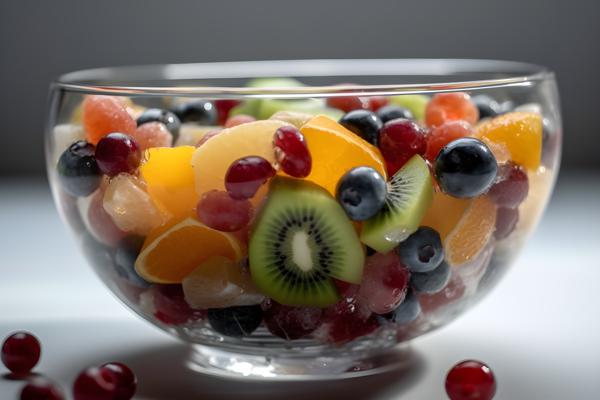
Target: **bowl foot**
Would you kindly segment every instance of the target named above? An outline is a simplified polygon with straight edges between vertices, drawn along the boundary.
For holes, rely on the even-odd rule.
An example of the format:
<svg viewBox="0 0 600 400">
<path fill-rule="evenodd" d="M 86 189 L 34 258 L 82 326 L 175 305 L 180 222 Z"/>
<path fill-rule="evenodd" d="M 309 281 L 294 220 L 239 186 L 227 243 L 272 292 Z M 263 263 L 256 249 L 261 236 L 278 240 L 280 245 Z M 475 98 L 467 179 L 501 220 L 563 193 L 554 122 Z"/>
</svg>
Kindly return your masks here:
<svg viewBox="0 0 600 400">
<path fill-rule="evenodd" d="M 358 352 L 327 356 L 295 355 L 296 356 L 247 354 L 201 345 L 193 345 L 188 361 L 189 368 L 198 372 L 210 375 L 229 378 L 271 380 L 330 380 L 351 378 L 393 371 L 409 370 L 418 358 L 408 345 L 404 344 L 386 349 L 381 349 L 377 352 Z"/>
</svg>

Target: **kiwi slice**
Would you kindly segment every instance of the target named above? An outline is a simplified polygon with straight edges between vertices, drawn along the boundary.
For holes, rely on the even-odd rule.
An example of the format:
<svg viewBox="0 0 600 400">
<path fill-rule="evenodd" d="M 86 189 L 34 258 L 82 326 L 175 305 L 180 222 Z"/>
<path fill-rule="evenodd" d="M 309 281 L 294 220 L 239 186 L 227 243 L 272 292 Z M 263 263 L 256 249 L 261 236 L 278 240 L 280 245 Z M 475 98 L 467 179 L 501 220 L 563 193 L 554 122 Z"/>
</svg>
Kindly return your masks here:
<svg viewBox="0 0 600 400">
<path fill-rule="evenodd" d="M 311 182 L 281 177 L 272 180 L 268 199 L 258 218 L 250 238 L 249 249 L 249 257 L 251 276 L 256 286 L 266 295 L 283 304 L 293 306 L 310 306 L 325 307 L 339 301 L 339 295 L 331 277 L 350 283 L 360 283 L 364 264 L 364 251 L 352 224 L 339 204 L 326 190 Z"/>
<path fill-rule="evenodd" d="M 364 223 L 360 238 L 362 242 L 381 253 L 388 252 L 418 229 L 420 223 L 431 203 L 433 195 L 433 187 L 429 168 L 421 156 L 415 155 L 396 173 L 388 183 L 388 193 L 386 197 L 386 203 L 381 211 L 372 218 Z"/>
</svg>

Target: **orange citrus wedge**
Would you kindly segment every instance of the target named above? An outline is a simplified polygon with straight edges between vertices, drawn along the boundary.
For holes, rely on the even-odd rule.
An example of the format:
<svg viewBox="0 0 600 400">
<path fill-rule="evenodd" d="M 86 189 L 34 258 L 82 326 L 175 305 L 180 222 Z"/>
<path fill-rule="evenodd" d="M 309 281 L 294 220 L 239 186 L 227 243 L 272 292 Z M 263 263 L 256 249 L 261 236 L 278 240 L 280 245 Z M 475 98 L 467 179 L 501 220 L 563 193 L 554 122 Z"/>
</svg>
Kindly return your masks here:
<svg viewBox="0 0 600 400">
<path fill-rule="evenodd" d="M 486 197 L 479 197 L 473 200 L 462 216 L 454 229 L 449 233 L 444 242 L 444 248 L 447 261 L 454 266 L 460 265 L 477 257 L 489 241 L 495 229 L 496 215 L 496 207 L 494 203 Z"/>
<path fill-rule="evenodd" d="M 301 127 L 301 131 L 307 142 L 312 158 L 312 170 L 307 179 L 323 187 L 335 196 L 336 187 L 339 180 L 346 172 L 355 167 L 362 166 L 369 166 L 378 171 L 387 180 L 386 168 L 381 154 L 378 149 L 341 125 L 327 116 L 320 115 L 313 118 Z"/>
<path fill-rule="evenodd" d="M 237 262 L 243 255 L 239 244 L 233 235 L 211 229 L 192 218 L 188 218 L 175 224 L 167 225 L 157 229 L 149 234 L 135 263 L 136 272 L 147 281 L 157 283 L 180 283 L 201 264 L 210 258 L 216 256 L 221 256 Z"/>
<path fill-rule="evenodd" d="M 494 118 L 479 125 L 475 134 L 475 137 L 488 140 L 495 143 L 505 145 L 513 161 L 522 166 L 531 170 L 535 170 L 539 167 L 541 162 L 542 142 L 542 120 L 540 115 L 536 113 L 524 112 L 511 112 Z"/>
<path fill-rule="evenodd" d="M 443 241 L 457 225 L 464 213 L 471 203 L 470 199 L 461 199 L 450 196 L 436 189 L 434 193 L 432 202 L 425 216 L 421 222 L 421 226 L 427 226 L 436 230 L 440 235 Z"/>
<path fill-rule="evenodd" d="M 193 215 L 199 198 L 195 192 L 194 173 L 191 163 L 192 156 L 195 150 L 194 146 L 181 146 L 172 148 L 162 147 L 150 148 L 145 153 L 145 160 L 140 167 L 140 173 L 147 186 L 147 192 L 157 207 L 162 211 L 172 215 L 177 219 Z"/>
</svg>

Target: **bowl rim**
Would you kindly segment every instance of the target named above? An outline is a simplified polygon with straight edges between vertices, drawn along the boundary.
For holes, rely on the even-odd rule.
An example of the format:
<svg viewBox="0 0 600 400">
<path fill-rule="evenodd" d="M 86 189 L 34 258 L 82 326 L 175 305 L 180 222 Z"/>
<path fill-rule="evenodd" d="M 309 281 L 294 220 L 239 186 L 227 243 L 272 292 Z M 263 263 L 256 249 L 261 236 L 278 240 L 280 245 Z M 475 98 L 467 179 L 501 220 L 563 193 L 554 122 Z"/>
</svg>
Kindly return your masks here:
<svg viewBox="0 0 600 400">
<path fill-rule="evenodd" d="M 415 94 L 485 89 L 516 86 L 532 86 L 537 82 L 554 78 L 554 73 L 546 67 L 523 62 L 486 59 L 424 59 L 323 59 L 213 62 L 178 64 L 135 65 L 86 69 L 67 73 L 60 76 L 51 84 L 51 88 L 84 93 L 135 96 L 204 96 L 214 98 L 288 98 L 335 97 L 353 95 L 380 95 Z M 353 84 L 296 87 L 286 86 L 262 88 L 203 85 L 196 84 L 176 85 L 175 82 L 208 79 L 229 79 L 271 77 L 285 77 L 398 76 L 425 76 L 448 77 L 448 81 L 440 82 L 382 84 L 373 85 Z M 468 74 L 490 74 L 490 79 L 463 79 Z"/>
</svg>

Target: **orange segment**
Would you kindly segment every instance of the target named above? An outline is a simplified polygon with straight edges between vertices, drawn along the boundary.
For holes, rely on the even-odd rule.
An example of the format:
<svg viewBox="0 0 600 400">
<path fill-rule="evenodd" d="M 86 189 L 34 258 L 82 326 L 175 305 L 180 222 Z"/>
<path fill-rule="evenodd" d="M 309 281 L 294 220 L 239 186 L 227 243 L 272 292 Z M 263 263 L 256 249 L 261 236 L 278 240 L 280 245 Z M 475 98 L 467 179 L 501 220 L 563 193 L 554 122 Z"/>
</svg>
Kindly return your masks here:
<svg viewBox="0 0 600 400">
<path fill-rule="evenodd" d="M 141 252 L 136 261 L 135 266 L 137 273 L 148 281 L 158 283 L 181 283 L 183 279 L 193 272 L 198 266 L 210 258 L 216 256 L 221 256 L 237 262 L 242 256 L 240 247 L 233 235 L 211 229 L 190 217 L 176 224 L 158 229 L 147 237 Z"/>
<path fill-rule="evenodd" d="M 474 199 L 456 226 L 445 239 L 444 244 L 444 248 L 447 261 L 452 265 L 460 265 L 475 258 L 479 254 L 489 241 L 495 229 L 496 215 L 496 207 L 494 203 L 486 197 L 479 197 Z"/>
<path fill-rule="evenodd" d="M 191 163 L 192 156 L 195 150 L 194 146 L 183 146 L 174 148 L 160 147 L 148 149 L 145 153 L 145 160 L 140 167 L 140 173 L 147 185 L 147 191 L 158 208 L 179 218 L 193 215 L 197 203 L 199 199 L 194 189 L 194 173 Z"/>
<path fill-rule="evenodd" d="M 479 125 L 475 136 L 484 139 L 488 139 L 493 142 L 500 144 L 504 144 L 508 149 L 513 161 L 518 164 L 531 170 L 534 170 L 539 167 L 541 160 L 542 138 L 542 120 L 540 115 L 536 113 L 520 112 L 512 112 L 497 117 Z"/>
<path fill-rule="evenodd" d="M 440 235 L 443 241 L 447 237 L 452 230 L 456 227 L 464 213 L 470 204 L 472 200 L 455 198 L 440 191 L 435 191 L 433 197 L 433 201 L 424 218 L 421 223 L 422 226 L 427 226 L 436 230 Z"/>
<path fill-rule="evenodd" d="M 214 190 L 225 190 L 224 181 L 228 168 L 235 160 L 249 156 L 260 156 L 272 163 L 276 161 L 272 142 L 275 131 L 280 127 L 290 125 L 285 122 L 274 120 L 261 120 L 240 125 L 224 130 L 219 134 L 213 137 L 196 150 L 192 158 L 192 163 L 195 176 L 195 187 L 198 195 Z M 255 202 L 264 195 L 265 191 L 261 190 L 255 197 Z"/>
<path fill-rule="evenodd" d="M 327 116 L 320 115 L 312 119 L 302 126 L 301 130 L 307 142 L 313 161 L 311 174 L 306 179 L 314 182 L 327 190 L 334 195 L 338 181 L 348 170 L 358 166 L 368 166 L 377 170 L 383 177 L 387 179 L 386 171 L 382 156 L 378 149 L 341 125 Z"/>
</svg>

